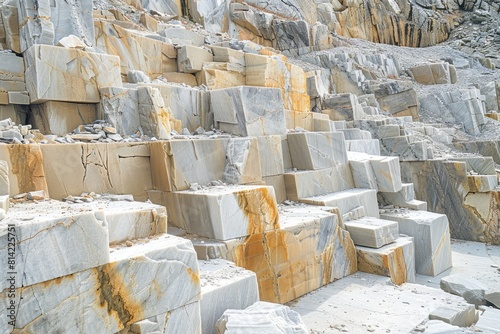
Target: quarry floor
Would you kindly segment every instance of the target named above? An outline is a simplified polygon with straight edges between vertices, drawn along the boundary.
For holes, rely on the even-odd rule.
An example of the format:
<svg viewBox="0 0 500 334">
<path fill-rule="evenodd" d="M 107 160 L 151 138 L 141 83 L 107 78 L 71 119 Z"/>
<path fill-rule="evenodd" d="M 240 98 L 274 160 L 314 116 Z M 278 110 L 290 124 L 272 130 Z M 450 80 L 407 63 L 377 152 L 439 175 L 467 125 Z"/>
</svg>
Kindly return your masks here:
<svg viewBox="0 0 500 334">
<path fill-rule="evenodd" d="M 446 293 L 439 288 L 440 278 L 452 274 L 462 273 L 480 281 L 491 288 L 500 287 L 500 247 L 476 242 L 453 240 L 452 245 L 453 268 L 446 271 L 436 277 L 417 275 L 416 282 L 395 286 L 391 284 L 389 278 L 360 272 L 335 282 L 287 304 L 294 310 L 298 312 L 312 333 L 408 333 L 427 318 L 428 314 L 440 306 L 454 306 L 463 305 L 463 298 Z"/>
</svg>

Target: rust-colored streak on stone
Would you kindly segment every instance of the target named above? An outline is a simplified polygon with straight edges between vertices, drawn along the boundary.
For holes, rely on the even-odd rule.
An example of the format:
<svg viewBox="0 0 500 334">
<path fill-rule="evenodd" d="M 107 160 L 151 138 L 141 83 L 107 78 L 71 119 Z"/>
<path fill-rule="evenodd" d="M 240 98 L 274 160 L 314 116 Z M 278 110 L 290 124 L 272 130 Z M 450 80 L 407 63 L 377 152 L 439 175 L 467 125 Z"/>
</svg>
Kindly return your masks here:
<svg viewBox="0 0 500 334">
<path fill-rule="evenodd" d="M 19 193 L 23 193 L 32 191 L 43 190 L 48 194 L 48 190 L 43 165 L 43 157 L 39 145 L 29 145 L 16 144 L 9 146 L 9 152 L 12 168 L 12 173 L 17 176 Z"/>
<path fill-rule="evenodd" d="M 399 247 L 394 249 L 389 256 L 389 263 L 383 263 L 389 270 L 391 280 L 394 284 L 399 285 L 403 284 L 407 281 L 406 272 L 406 265 L 404 257 L 403 248 Z"/>
<path fill-rule="evenodd" d="M 248 234 L 251 235 L 265 232 L 267 225 L 272 229 L 279 229 L 277 202 L 267 188 L 256 188 L 258 189 L 244 190 L 237 193 L 238 203 L 239 206 L 247 217 L 249 221 L 248 226 Z"/>
<path fill-rule="evenodd" d="M 188 266 L 187 270 L 188 274 L 191 279 L 196 285 L 199 284 L 200 280 L 199 274 L 195 272 L 190 268 Z"/>
<path fill-rule="evenodd" d="M 345 274 L 346 276 L 355 273 L 358 269 L 357 255 L 356 248 L 353 241 L 350 236 L 349 232 L 343 229 L 339 226 L 337 226 L 337 232 L 340 238 L 340 243 L 345 253 L 345 258 L 349 261 Z"/>
<path fill-rule="evenodd" d="M 97 292 L 99 300 L 100 306 L 107 309 L 109 316 L 115 317 L 118 323 L 124 327 L 140 320 L 144 319 L 141 305 L 135 301 L 126 288 L 114 264 L 107 264 L 96 269 L 96 276 L 98 284 Z"/>
</svg>

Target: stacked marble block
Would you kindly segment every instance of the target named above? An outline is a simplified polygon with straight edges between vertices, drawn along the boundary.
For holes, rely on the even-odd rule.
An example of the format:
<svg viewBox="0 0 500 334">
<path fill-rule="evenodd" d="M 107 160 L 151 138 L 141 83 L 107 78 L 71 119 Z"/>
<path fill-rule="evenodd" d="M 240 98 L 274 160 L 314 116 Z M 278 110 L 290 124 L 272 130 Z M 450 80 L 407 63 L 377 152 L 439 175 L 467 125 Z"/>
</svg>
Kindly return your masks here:
<svg viewBox="0 0 500 334">
<path fill-rule="evenodd" d="M 30 100 L 25 83 L 25 65 L 22 57 L 18 57 L 15 53 L 4 52 L 0 51 L 0 115 L 1 119 L 11 118 L 15 123 L 24 123 L 26 117 L 22 106 L 30 104 Z"/>
<path fill-rule="evenodd" d="M 13 326 L 5 316 L 1 321 L 2 332 L 8 333 L 14 329 L 24 332 L 78 332 L 115 333 L 137 322 L 156 317 L 167 319 L 166 332 L 184 332 L 188 327 L 190 332 L 200 332 L 200 296 L 199 270 L 196 254 L 191 243 L 187 240 L 166 234 L 166 213 L 163 207 L 146 203 L 105 201 L 101 199 L 95 202 L 76 204 L 69 204 L 53 200 L 17 203 L 13 204 L 6 217 L 1 223 L 2 239 L 6 239 L 8 226 L 14 225 L 16 242 L 15 265 L 15 279 L 10 281 L 4 276 L 0 297 L 0 303 L 7 309 L 8 304 L 15 303 L 17 315 Z M 2 241 L 3 248 L 7 246 L 7 240 Z"/>
</svg>

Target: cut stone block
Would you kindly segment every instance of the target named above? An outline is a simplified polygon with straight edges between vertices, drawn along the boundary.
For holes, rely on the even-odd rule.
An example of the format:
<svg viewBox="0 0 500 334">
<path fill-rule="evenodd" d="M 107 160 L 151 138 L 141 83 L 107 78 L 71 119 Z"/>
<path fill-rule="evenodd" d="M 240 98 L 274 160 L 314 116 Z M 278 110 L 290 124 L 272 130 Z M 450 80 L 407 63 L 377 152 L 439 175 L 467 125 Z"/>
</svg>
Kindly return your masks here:
<svg viewBox="0 0 500 334">
<path fill-rule="evenodd" d="M 380 143 L 378 139 L 359 139 L 355 140 L 346 140 L 347 149 L 348 151 L 364 153 L 372 155 L 381 155 L 380 150 Z"/>
<path fill-rule="evenodd" d="M 373 156 L 361 153 L 349 152 L 348 157 L 355 182 L 356 187 L 376 189 L 379 191 L 392 192 L 396 192 L 402 189 L 400 166 L 398 157 L 393 157 Z"/>
<path fill-rule="evenodd" d="M 6 37 L 5 35 L 7 49 L 10 49 L 17 53 L 21 53 L 20 39 L 19 30 L 19 23 L 17 5 L 9 5 L 4 2 L 0 9 L 0 14 L 3 20 L 3 25 L 5 29 Z"/>
<path fill-rule="evenodd" d="M 106 87 L 99 90 L 101 97 L 99 112 L 99 119 L 102 119 L 111 124 L 117 131 L 120 135 L 131 135 L 139 132 L 140 122 L 139 113 L 137 112 L 138 104 L 138 96 L 137 89 L 121 87 Z"/>
<path fill-rule="evenodd" d="M 148 203 L 138 202 L 106 200 L 99 199 L 93 202 L 81 204 L 73 204 L 72 207 L 84 210 L 92 209 L 98 211 L 102 211 L 103 215 L 99 214 L 99 218 L 103 219 L 107 224 L 110 244 L 123 242 L 128 240 L 132 240 L 149 237 L 154 235 L 167 233 L 167 213 L 164 207 L 157 205 Z"/>
<path fill-rule="evenodd" d="M 413 241 L 413 237 L 400 237 L 393 243 L 377 249 L 359 246 L 356 247 L 358 260 L 358 270 L 365 272 L 390 277 L 393 284 L 400 285 L 407 282 L 415 282 L 415 261 Z"/>
<path fill-rule="evenodd" d="M 446 215 L 423 211 L 406 210 L 401 213 L 385 213 L 381 215 L 381 218 L 398 222 L 400 233 L 414 237 L 415 249 L 415 264 L 416 272 L 424 275 L 435 276 L 452 267 L 450 234 L 448 220 Z"/>
<path fill-rule="evenodd" d="M 111 86 L 122 86 L 119 67 L 120 59 L 115 56 L 86 52 L 81 50 L 64 48 L 45 45 L 35 45 L 25 52 L 26 70 L 26 79 L 27 87 L 32 103 L 40 103 L 50 100 L 83 103 L 100 103 L 99 88 Z M 65 85 L 61 86 L 62 81 Z"/>
<path fill-rule="evenodd" d="M 97 104 L 83 104 L 49 101 L 42 104 L 31 106 L 31 114 L 33 118 L 32 124 L 34 128 L 39 129 L 42 134 L 53 134 L 62 136 L 72 131 L 82 124 L 89 124 L 95 121 L 97 117 Z"/>
<path fill-rule="evenodd" d="M 22 57 L 18 57 L 13 53 L 0 53 L 0 81 L 7 81 L 24 82 L 24 76 L 25 68 L 24 63 Z"/>
<path fill-rule="evenodd" d="M 428 159 L 427 147 L 424 142 L 412 142 L 408 136 L 397 137 L 385 138 L 380 140 L 381 147 L 381 151 L 383 155 L 392 156 L 398 156 L 400 161 L 423 161 Z"/>
<path fill-rule="evenodd" d="M 207 88 L 211 90 L 228 88 L 232 87 L 243 86 L 245 85 L 245 78 L 243 74 L 238 73 L 226 70 L 228 65 L 224 64 L 221 66 L 217 63 L 204 63 L 202 71 L 197 72 L 196 76 L 198 84 L 207 86 Z M 210 68 L 210 64 L 216 64 L 215 66 L 222 68 Z"/>
<path fill-rule="evenodd" d="M 297 201 L 302 198 L 316 196 L 354 188 L 354 183 L 349 166 L 345 165 L 341 165 L 331 168 L 317 170 L 297 171 L 290 171 L 284 174 L 287 196 L 289 200 Z"/>
<path fill-rule="evenodd" d="M 25 52 L 30 46 L 37 44 L 43 44 L 54 45 L 54 26 L 50 19 L 51 17 L 50 1 L 46 0 L 38 1 L 26 0 L 16 2 L 17 7 L 20 36 L 20 40 L 21 52 Z"/>
<path fill-rule="evenodd" d="M 418 83 L 427 85 L 442 84 L 452 84 L 456 83 L 456 71 L 454 66 L 446 62 L 439 63 L 427 63 L 418 65 L 411 68 L 410 69 L 413 77 Z M 453 72 L 455 72 L 455 76 L 450 75 Z"/>
<path fill-rule="evenodd" d="M 23 91 L 24 92 L 8 92 L 9 104 L 24 105 L 29 105 L 30 103 L 30 98 L 27 92 Z"/>
<path fill-rule="evenodd" d="M 487 308 L 480 316 L 478 321 L 474 327 L 484 332 L 489 333 L 500 333 L 500 310 L 492 308 Z"/>
<path fill-rule="evenodd" d="M 263 136 L 258 138 L 259 151 L 261 167 L 261 172 L 263 177 L 271 176 L 280 175 L 284 173 L 284 165 L 282 151 L 281 136 Z"/>
<path fill-rule="evenodd" d="M 204 45 L 205 41 L 205 37 L 204 36 L 193 31 L 187 29 L 177 28 L 168 28 L 161 31 L 160 34 L 161 35 L 172 40 L 172 43 L 177 44 L 185 44 L 197 46 L 199 47 Z"/>
<path fill-rule="evenodd" d="M 136 200 L 142 201 L 147 199 L 147 190 L 152 189 L 151 165 L 150 160 L 150 151 L 148 143 L 131 143 L 121 142 L 119 143 L 79 143 L 67 145 L 55 144 L 49 144 L 41 145 L 40 159 L 43 164 L 42 172 L 36 175 L 43 175 L 47 181 L 49 195 L 53 198 L 62 199 L 69 195 L 78 196 L 84 192 L 89 192 L 119 194 L 132 194 Z"/>
<path fill-rule="evenodd" d="M 265 186 L 227 186 L 223 187 L 212 187 L 196 191 L 182 191 L 172 193 L 171 201 L 176 209 L 167 211 L 171 213 L 169 217 L 174 225 L 187 231 L 188 233 L 215 239 L 224 240 L 247 236 L 278 228 L 278 211 L 273 187 Z"/>
<path fill-rule="evenodd" d="M 472 193 L 481 192 L 488 192 L 494 190 L 498 185 L 498 179 L 496 175 L 468 175 L 469 192 L 474 192 Z"/>
<path fill-rule="evenodd" d="M 276 199 L 277 203 L 280 203 L 286 200 L 287 200 L 287 196 L 285 182 L 284 176 L 281 174 L 282 175 L 278 175 L 263 177 L 262 180 L 265 185 L 272 186 L 274 189 Z"/>
<path fill-rule="evenodd" d="M 429 314 L 429 320 L 440 320 L 446 323 L 450 324 L 454 326 L 465 327 L 470 327 L 478 321 L 479 317 L 479 313 L 472 304 L 463 309 L 456 309 L 451 307 L 445 306 L 441 306 L 436 309 Z"/>
<path fill-rule="evenodd" d="M 485 303 L 484 297 L 487 287 L 480 282 L 462 274 L 455 274 L 441 278 L 440 285 L 441 289 L 447 292 L 457 295 L 461 296 L 468 302 L 472 304 L 479 305 L 484 305 Z"/>
<path fill-rule="evenodd" d="M 216 123 L 221 130 L 237 135 L 244 136 L 286 135 L 286 128 L 284 111 L 282 101 L 280 89 L 242 86 L 244 87 L 239 87 L 210 91 L 211 110 L 214 112 L 214 116 Z"/>
<path fill-rule="evenodd" d="M 362 107 L 359 103 L 356 95 L 348 93 L 341 94 L 331 94 L 324 98 L 322 105 L 322 111 L 320 112 L 327 114 L 331 120 L 336 121 L 340 121 L 342 120 L 349 121 L 361 119 L 367 116 Z"/>
<path fill-rule="evenodd" d="M 356 188 L 364 188 L 373 189 L 377 190 L 377 180 L 375 176 L 374 171 L 369 160 L 365 157 L 366 158 L 361 158 L 353 159 L 349 160 L 349 166 L 351 170 L 353 180 Z M 352 158 L 352 154 L 350 157 Z"/>
<path fill-rule="evenodd" d="M 397 192 L 379 192 L 378 195 L 379 201 L 384 205 L 405 206 L 398 203 L 405 203 L 411 201 L 415 199 L 415 192 L 413 183 L 402 183 L 402 189 Z"/>
<path fill-rule="evenodd" d="M 310 333 L 297 312 L 293 311 L 287 306 L 263 302 L 257 302 L 244 310 L 237 310 L 231 309 L 227 310 L 217 322 L 216 327 L 217 333 L 221 334 L 252 333 L 260 332 L 269 333 L 284 333 L 305 334 Z"/>
<path fill-rule="evenodd" d="M 54 331 L 68 333 L 77 333 L 83 328 L 93 333 L 115 333 L 129 325 L 156 315 L 162 314 L 199 301 L 201 292 L 200 287 L 198 264 L 191 242 L 181 238 L 166 235 L 148 242 L 114 250 L 111 254 L 110 263 L 46 282 L 17 289 L 15 302 L 17 313 L 15 328 L 22 332 L 47 333 Z M 8 301 L 5 289 L 0 295 L 0 304 L 6 309 Z M 0 324 L 1 328 L 14 329 L 7 325 L 7 317 L 2 317 Z M 48 249 L 52 252 L 58 248 L 49 247 L 37 249 Z M 75 253 L 73 249 L 64 255 Z"/>
<path fill-rule="evenodd" d="M 177 57 L 178 71 L 186 73 L 195 73 L 203 69 L 203 63 L 208 62 L 213 62 L 213 55 L 208 51 L 200 47 L 193 46 L 189 45 L 185 45 L 180 47 L 177 51 Z"/>
<path fill-rule="evenodd" d="M 2 272 L 0 290 L 9 288 L 7 278 L 8 272 L 16 272 L 17 279 L 12 284 L 17 288 L 47 281 L 104 264 L 109 261 L 108 228 L 106 221 L 96 210 L 87 209 L 77 209 L 68 204 L 56 201 L 42 201 L 35 205 L 28 203 L 17 203 L 11 206 L 7 218 L 0 222 L 0 250 L 3 255 L 7 253 L 7 243 L 8 232 L 13 234 L 15 238 L 15 267 Z M 2 268 L 9 268 L 6 255 L 2 260 Z M 11 230 L 9 224 L 13 224 L 14 231 Z M 50 260 L 50 267 L 46 262 Z"/>
<path fill-rule="evenodd" d="M 140 129 L 140 134 L 159 139 L 169 139 L 171 131 L 175 128 L 175 123 L 165 106 L 164 101 L 158 89 L 150 87 L 138 87 L 137 92 L 138 100 L 137 111 L 139 115 Z"/>
<path fill-rule="evenodd" d="M 472 157 L 455 157 L 450 160 L 458 161 L 462 161 L 466 163 L 466 167 L 467 171 L 473 171 L 481 175 L 496 175 L 495 162 L 491 156 L 487 156 L 483 157 L 479 156 Z"/>
<path fill-rule="evenodd" d="M 238 267 L 231 262 L 220 259 L 221 260 L 199 261 L 201 290 L 202 291 L 201 306 L 202 332 L 208 334 L 216 334 L 215 329 L 216 322 L 223 314 L 227 309 L 244 309 L 250 306 L 259 300 L 257 280 L 255 273 L 243 268 Z"/>
<path fill-rule="evenodd" d="M 360 219 L 344 222 L 345 229 L 349 232 L 355 245 L 375 248 L 379 248 L 392 242 L 399 238 L 399 234 L 398 223 L 396 222 L 369 217 L 365 217 Z"/>
<path fill-rule="evenodd" d="M 338 207 L 341 215 L 347 214 L 351 211 L 355 210 L 360 207 L 364 207 L 364 211 L 367 216 L 379 218 L 378 204 L 376 198 L 376 190 L 372 189 L 364 189 L 356 188 L 319 196 L 300 198 L 300 202 L 315 205 L 335 207 Z"/>
<path fill-rule="evenodd" d="M 225 47 L 214 46 L 212 45 L 211 47 L 215 62 L 223 62 L 227 63 L 228 70 L 239 73 L 244 74 L 246 73 L 245 64 L 245 53 L 241 51 Z"/>
<path fill-rule="evenodd" d="M 320 169 L 333 167 L 337 164 L 347 164 L 347 154 L 344 136 L 341 132 L 302 132 L 300 133 L 289 133 L 287 136 L 293 167 L 304 170 Z"/>
</svg>

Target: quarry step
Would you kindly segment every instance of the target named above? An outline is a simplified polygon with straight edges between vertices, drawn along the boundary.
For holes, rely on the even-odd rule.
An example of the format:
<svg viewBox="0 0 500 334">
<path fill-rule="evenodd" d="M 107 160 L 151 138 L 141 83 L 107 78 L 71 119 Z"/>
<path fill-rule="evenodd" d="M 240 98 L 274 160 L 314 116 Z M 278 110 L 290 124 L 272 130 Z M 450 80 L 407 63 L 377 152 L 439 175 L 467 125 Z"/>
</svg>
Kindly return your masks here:
<svg viewBox="0 0 500 334">
<path fill-rule="evenodd" d="M 348 231 L 356 246 L 362 246 L 374 248 L 380 248 L 395 241 L 399 236 L 399 230 L 397 222 L 374 218 L 372 217 L 365 217 L 358 219 L 344 222 L 344 228 Z"/>
</svg>

